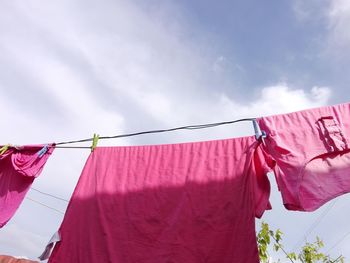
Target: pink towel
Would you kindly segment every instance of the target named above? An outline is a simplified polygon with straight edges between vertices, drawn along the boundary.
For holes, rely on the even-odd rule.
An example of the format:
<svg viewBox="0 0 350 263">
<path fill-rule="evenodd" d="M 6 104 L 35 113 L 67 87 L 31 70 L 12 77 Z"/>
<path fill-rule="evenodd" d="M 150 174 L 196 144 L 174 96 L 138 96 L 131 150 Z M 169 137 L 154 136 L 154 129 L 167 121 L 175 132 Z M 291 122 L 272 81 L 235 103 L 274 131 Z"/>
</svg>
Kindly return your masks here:
<svg viewBox="0 0 350 263">
<path fill-rule="evenodd" d="M 6 224 L 14 214 L 21 203 L 34 180 L 41 172 L 48 158 L 54 150 L 54 145 L 47 146 L 39 145 L 37 146 L 31 146 L 11 147 L 4 153 L 0 155 L 0 228 Z"/>
<path fill-rule="evenodd" d="M 234 139 L 166 145 L 119 147 L 99 147 L 90 155 L 71 199 L 60 230 L 61 240 L 54 249 L 48 262 L 75 262 L 156 263 L 242 262 L 246 263 L 259 262 L 255 229 L 255 216 L 260 217 L 269 206 L 268 200 L 270 187 L 266 174 L 267 168 L 264 161 L 264 157 L 254 136 Z"/>
<path fill-rule="evenodd" d="M 350 191 L 350 152 L 349 147 L 350 137 L 350 104 L 342 104 L 340 105 L 323 107 L 291 113 L 261 118 L 258 121 L 262 130 L 266 131 L 268 136 L 266 140 L 266 151 L 269 152 L 275 161 L 276 165 L 274 170 L 277 182 L 282 195 L 285 207 L 290 210 L 311 211 L 315 210 L 329 200 Z"/>
</svg>

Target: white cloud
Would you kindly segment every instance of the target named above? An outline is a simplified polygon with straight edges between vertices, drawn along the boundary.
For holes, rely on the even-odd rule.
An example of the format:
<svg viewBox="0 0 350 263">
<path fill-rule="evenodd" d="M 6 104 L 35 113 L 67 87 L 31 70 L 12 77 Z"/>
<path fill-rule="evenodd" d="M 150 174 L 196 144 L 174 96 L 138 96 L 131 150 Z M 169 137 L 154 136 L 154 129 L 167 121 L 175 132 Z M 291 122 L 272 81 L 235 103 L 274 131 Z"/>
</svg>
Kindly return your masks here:
<svg viewBox="0 0 350 263">
<path fill-rule="evenodd" d="M 284 84 L 278 84 L 280 85 L 271 86 L 262 88 L 258 98 L 245 105 L 239 103 L 226 97 L 224 94 L 222 97 L 222 103 L 228 108 L 232 110 L 226 109 L 224 110 L 233 112 L 234 108 L 237 115 L 244 116 L 256 117 L 275 114 L 290 112 L 320 106 L 327 104 L 331 94 L 331 90 L 326 87 L 314 87 L 308 92 L 301 89 L 293 89 Z"/>
<path fill-rule="evenodd" d="M 43 5 L 37 1 L 32 0 L 23 5 L 19 0 L 0 8 L 0 20 L 11 25 L 11 29 L 1 27 L 0 43 L 3 47 L 0 58 L 5 58 L 9 67 L 16 67 L 22 73 L 31 76 L 36 82 L 24 82 L 20 76 L 16 77 L 22 85 L 32 89 L 37 94 L 48 92 L 38 103 L 45 105 L 45 111 L 39 114 L 30 108 L 5 99 L 3 105 L 8 111 L 3 126 L 12 126 L 11 130 L 2 130 L 2 137 L 7 138 L 7 142 L 24 143 L 28 141 L 52 141 L 76 139 L 90 137 L 95 131 L 101 135 L 111 135 L 123 133 L 124 129 L 147 129 L 172 127 L 181 125 L 222 121 L 245 117 L 252 117 L 296 110 L 326 104 L 331 90 L 324 88 L 314 88 L 308 93 L 299 89 L 293 89 L 284 84 L 263 88 L 260 94 L 253 94 L 250 102 L 240 102 L 232 95 L 232 91 L 223 92 L 215 86 L 220 84 L 212 81 L 214 60 L 219 68 L 227 59 L 223 56 L 217 56 L 209 52 L 205 44 L 198 42 L 190 36 L 186 22 L 171 19 L 178 16 L 163 15 L 168 11 L 175 15 L 178 11 L 175 7 L 170 10 L 158 8 L 155 13 L 146 13 L 136 6 L 124 1 L 106 1 L 104 6 L 94 2 L 75 4 L 69 1 L 62 1 L 53 5 Z M 230 136 L 251 134 L 251 126 L 234 125 L 234 127 L 195 133 L 181 133 L 169 135 L 167 142 L 208 139 L 223 136 Z M 66 181 L 73 170 L 78 170 L 78 165 L 72 170 L 69 166 L 65 167 L 64 180 L 49 179 L 63 189 L 67 187 Z M 100 144 L 124 145 L 128 140 L 108 142 L 102 140 Z M 53 105 L 47 103 L 48 99 L 55 102 L 60 109 L 59 113 L 53 112 Z M 9 89 L 1 89 L 0 98 L 7 98 Z M 72 161 L 79 154 L 67 153 Z M 64 161 L 64 156 L 58 155 L 57 160 Z M 47 115 L 51 122 L 44 120 L 43 115 Z M 160 15 L 166 21 L 159 22 Z M 27 126 L 25 134 L 22 128 Z M 59 172 L 51 171 L 55 176 Z M 55 150 L 61 154 L 62 150 Z"/>
<path fill-rule="evenodd" d="M 219 84 L 211 81 L 215 73 L 227 59 L 222 56 L 217 57 L 213 54 L 206 53 L 206 44 L 188 40 L 185 22 L 169 19 L 163 24 L 157 20 L 159 13 L 164 17 L 164 10 L 152 15 L 144 13 L 139 8 L 123 1 L 115 2 L 107 1 L 104 7 L 90 3 L 86 7 L 75 5 L 65 1 L 55 7 L 39 6 L 36 1 L 29 1 L 25 7 L 20 4 L 14 5 L 12 10 L 21 16 L 22 21 L 11 21 L 18 30 L 26 22 L 35 34 L 30 34 L 24 44 L 21 35 L 9 31 L 3 32 L 11 41 L 3 41 L 7 50 L 26 72 L 37 77 L 42 90 L 50 90 L 50 94 L 59 104 L 67 122 L 77 132 L 73 135 L 77 137 L 81 129 L 92 135 L 95 126 L 99 133 L 110 133 L 123 130 L 129 118 L 127 111 L 140 113 L 147 116 L 151 122 L 162 123 L 166 126 L 195 122 L 214 121 L 219 117 L 231 119 L 235 117 L 261 114 L 263 109 L 274 109 L 292 110 L 299 107 L 324 104 L 326 95 L 319 92 L 315 92 L 320 98 L 313 98 L 301 90 L 292 90 L 283 85 L 263 89 L 261 102 L 255 104 L 251 102 L 241 104 L 233 98 L 229 98 L 214 86 Z M 109 100 L 99 99 L 104 92 Z M 176 28 L 175 32 L 169 32 L 169 24 L 171 29 Z M 213 71 L 212 58 L 216 58 Z M 295 106 L 291 105 L 291 101 L 295 101 Z M 253 111 L 247 105 L 255 107 Z M 79 11 L 79 16 L 74 15 Z M 44 36 L 38 39 L 38 35 Z"/>
<path fill-rule="evenodd" d="M 258 117 L 290 112 L 327 105 L 331 97 L 331 89 L 327 87 L 313 87 L 308 91 L 289 87 L 287 84 L 280 84 L 262 88 L 256 96 L 252 96 L 252 100 L 247 102 L 241 102 L 234 98 L 224 93 L 218 94 L 214 93 L 210 100 L 203 100 L 199 103 L 187 104 L 181 103 L 180 99 L 168 97 L 169 103 L 176 105 L 182 105 L 176 111 L 176 117 L 174 117 L 174 111 L 163 111 L 163 118 L 166 120 L 172 120 L 176 119 L 178 124 L 184 124 L 179 121 L 181 120 L 186 123 L 203 123 L 223 121 L 252 117 Z M 199 132 L 191 135 L 181 133 L 178 140 L 185 138 L 195 140 L 225 137 L 243 136 L 252 134 L 253 129 L 249 123 L 247 124 L 236 124 L 229 126 L 225 126 L 220 129 L 207 130 L 202 136 Z"/>
</svg>

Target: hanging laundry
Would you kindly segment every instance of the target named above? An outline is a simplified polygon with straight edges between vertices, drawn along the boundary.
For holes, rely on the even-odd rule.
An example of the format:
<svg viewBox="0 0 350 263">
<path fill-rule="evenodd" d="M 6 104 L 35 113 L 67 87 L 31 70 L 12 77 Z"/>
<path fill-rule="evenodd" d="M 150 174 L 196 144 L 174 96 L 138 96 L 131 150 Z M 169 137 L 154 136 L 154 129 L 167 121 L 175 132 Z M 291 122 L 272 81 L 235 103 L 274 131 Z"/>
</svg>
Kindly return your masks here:
<svg viewBox="0 0 350 263">
<path fill-rule="evenodd" d="M 253 136 L 241 138 L 202 142 L 162 145 L 119 147 L 97 147 L 90 155 L 71 199 L 59 232 L 61 239 L 56 245 L 48 262 L 99 262 L 131 263 L 135 262 L 152 263 L 178 262 L 185 263 L 212 262 L 259 263 L 256 240 L 255 225 L 255 217 L 261 217 L 264 211 L 270 207 L 268 200 L 270 187 L 266 174 L 268 170 L 257 140 Z"/>
<path fill-rule="evenodd" d="M 323 107 L 286 114 L 277 115 L 258 119 L 261 129 L 267 133 L 266 144 L 265 150 L 269 153 L 274 160 L 276 165 L 274 171 L 280 192 L 281 191 L 285 207 L 290 210 L 311 211 L 315 210 L 328 201 L 338 196 L 350 192 L 350 152 L 349 148 L 350 138 L 350 104 L 342 104 L 340 105 Z"/>
<path fill-rule="evenodd" d="M 35 178 L 38 177 L 51 153 L 54 151 L 54 145 L 39 145 L 37 146 L 24 146 L 16 147 L 12 146 L 5 149 L 0 156 L 0 227 L 3 227 L 11 218 L 21 203 Z"/>
<path fill-rule="evenodd" d="M 18 257 L 14 257 L 6 255 L 0 255 L 0 263 L 39 263 L 38 261 L 34 261 L 27 259 Z"/>
</svg>

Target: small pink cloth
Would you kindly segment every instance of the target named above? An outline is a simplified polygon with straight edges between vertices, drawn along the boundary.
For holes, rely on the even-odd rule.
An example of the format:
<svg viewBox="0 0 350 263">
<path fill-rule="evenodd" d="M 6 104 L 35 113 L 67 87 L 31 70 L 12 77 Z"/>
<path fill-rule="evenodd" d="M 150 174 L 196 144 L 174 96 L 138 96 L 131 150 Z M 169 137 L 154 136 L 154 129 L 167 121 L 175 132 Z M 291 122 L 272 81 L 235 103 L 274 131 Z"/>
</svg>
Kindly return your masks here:
<svg viewBox="0 0 350 263">
<path fill-rule="evenodd" d="M 21 203 L 34 180 L 41 172 L 48 158 L 54 150 L 54 145 L 40 145 L 36 146 L 31 146 L 11 147 L 4 153 L 0 155 L 0 228 L 6 224 L 14 214 Z"/>
<path fill-rule="evenodd" d="M 163 263 L 197 263 L 201 262 L 212 263 L 216 262 L 225 263 L 259 263 L 255 229 L 255 216 L 260 217 L 269 206 L 268 202 L 270 187 L 266 174 L 268 169 L 265 164 L 263 154 L 254 136 L 241 138 L 203 142 L 163 145 L 120 147 L 99 147 L 90 155 L 71 199 L 59 232 L 62 240 L 57 243 L 48 262 L 68 262 Z"/>
<path fill-rule="evenodd" d="M 281 191 L 285 207 L 290 210 L 311 211 L 315 210 L 328 201 L 340 195 L 350 192 L 350 103 L 340 105 L 323 107 L 286 114 L 260 118 L 258 121 L 260 128 L 267 133 L 266 144 L 266 150 L 272 157 L 276 164 L 274 170 L 279 189 Z"/>
</svg>

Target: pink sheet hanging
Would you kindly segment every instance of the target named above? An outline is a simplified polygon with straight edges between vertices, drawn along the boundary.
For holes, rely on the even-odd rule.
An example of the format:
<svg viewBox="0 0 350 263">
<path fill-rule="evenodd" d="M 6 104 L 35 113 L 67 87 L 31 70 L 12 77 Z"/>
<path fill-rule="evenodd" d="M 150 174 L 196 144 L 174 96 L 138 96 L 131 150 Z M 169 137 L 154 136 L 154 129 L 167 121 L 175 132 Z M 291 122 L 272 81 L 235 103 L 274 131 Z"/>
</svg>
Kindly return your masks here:
<svg viewBox="0 0 350 263">
<path fill-rule="evenodd" d="M 159 263 L 240 262 L 248 263 L 259 262 L 255 231 L 255 217 L 260 217 L 269 206 L 268 202 L 270 187 L 266 174 L 268 170 L 264 157 L 254 137 L 245 137 L 224 140 L 164 145 L 120 147 L 97 147 L 87 161 L 70 202 L 60 229 L 61 240 L 55 247 L 48 262 L 82 262 Z"/>
</svg>

